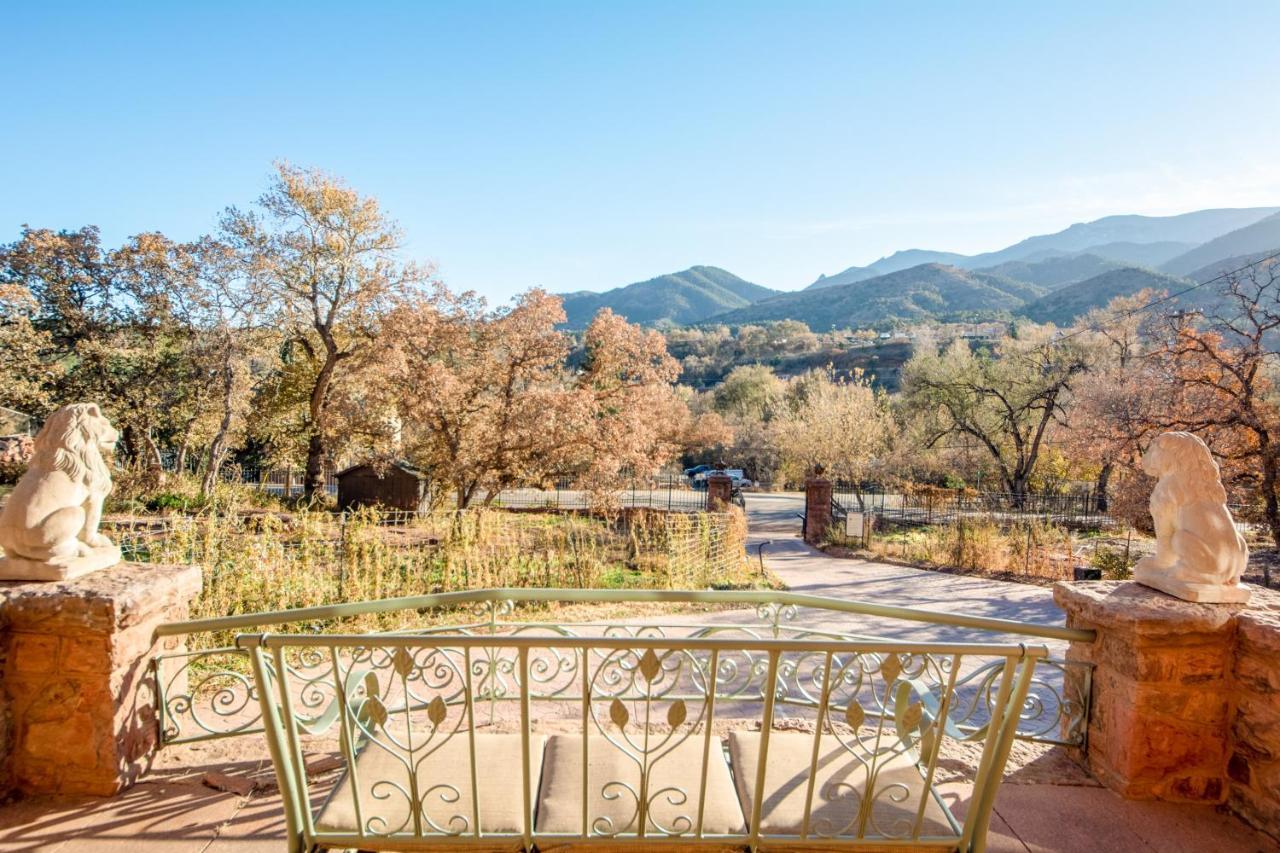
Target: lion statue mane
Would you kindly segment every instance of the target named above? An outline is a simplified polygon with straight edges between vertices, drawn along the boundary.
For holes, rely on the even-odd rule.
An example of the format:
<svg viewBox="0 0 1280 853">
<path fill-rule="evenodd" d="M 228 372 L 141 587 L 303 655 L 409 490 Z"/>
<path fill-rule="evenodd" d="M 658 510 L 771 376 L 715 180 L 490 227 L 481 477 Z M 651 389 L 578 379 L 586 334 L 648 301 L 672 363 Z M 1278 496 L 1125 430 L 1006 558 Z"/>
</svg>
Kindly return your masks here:
<svg viewBox="0 0 1280 853">
<path fill-rule="evenodd" d="M 110 547 L 112 543 L 98 531 L 103 502 L 112 487 L 110 472 L 103 455 L 114 447 L 119 435 L 95 403 L 65 405 L 49 418 L 35 438 L 33 454 L 26 472 L 19 481 L 0 515 L 0 545 L 8 556 L 43 562 L 67 560 L 88 555 L 93 549 Z"/>
<path fill-rule="evenodd" d="M 1137 562 L 1133 574 L 1138 582 L 1193 601 L 1238 601 L 1242 592 L 1239 584 L 1248 560 L 1247 545 L 1235 527 L 1228 508 L 1218 466 L 1201 438 L 1186 432 L 1168 432 L 1156 437 L 1144 455 L 1141 467 L 1158 479 L 1149 503 L 1156 533 L 1156 551 Z"/>
</svg>

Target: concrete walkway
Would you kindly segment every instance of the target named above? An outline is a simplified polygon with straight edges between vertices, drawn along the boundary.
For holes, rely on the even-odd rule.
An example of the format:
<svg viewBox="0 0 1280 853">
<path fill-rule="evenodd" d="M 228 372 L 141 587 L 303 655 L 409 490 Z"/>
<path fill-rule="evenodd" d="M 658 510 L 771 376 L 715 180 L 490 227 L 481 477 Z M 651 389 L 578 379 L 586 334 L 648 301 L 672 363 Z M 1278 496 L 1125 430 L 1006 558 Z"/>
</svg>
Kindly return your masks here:
<svg viewBox="0 0 1280 853">
<path fill-rule="evenodd" d="M 282 808 L 260 745 L 230 741 L 215 741 L 184 753 L 185 765 L 157 771 L 127 793 L 108 800 L 85 798 L 70 800 L 27 799 L 0 806 L 0 851 L 167 853 L 276 853 L 283 848 Z M 1024 752 L 999 790 L 987 848 L 995 853 L 1059 851 L 1066 853 L 1149 853 L 1153 851 L 1214 851 L 1218 853 L 1257 853 L 1280 850 L 1280 845 L 1213 807 L 1122 800 L 1067 764 L 1058 749 Z M 1062 618 L 1047 588 L 965 577 L 858 560 L 834 559 L 799 541 L 800 495 L 749 495 L 747 503 L 751 527 L 752 556 L 764 541 L 767 565 L 796 592 L 1046 624 L 1061 624 Z M 793 624 L 903 638 L 941 640 L 992 639 L 967 630 L 802 610 Z M 216 790 L 202 783 L 206 771 L 267 783 L 249 794 Z M 960 817 L 972 791 L 965 783 L 946 783 L 942 793 Z M 700 618 L 753 623 L 754 614 L 722 612 Z M 1058 652 L 1061 643 L 1045 642 Z"/>
<path fill-rule="evenodd" d="M 799 537 L 803 498 L 801 494 L 748 494 L 749 551 L 753 557 L 763 542 L 766 564 L 793 592 L 837 598 L 1046 625 L 1063 625 L 1065 616 L 1053 602 L 1051 588 L 945 573 L 857 559 L 833 558 L 805 544 Z M 929 641 L 993 641 L 990 633 L 967 629 L 858 617 L 850 621 L 833 622 L 829 616 L 803 612 L 803 624 L 896 638 Z M 1066 648 L 1063 642 L 1037 639 L 1056 652 Z M 1031 642 L 1024 636 L 1004 635 L 999 642 Z"/>
<path fill-rule="evenodd" d="M 1041 749 L 1019 744 L 997 797 L 987 848 L 994 853 L 1027 853 L 1043 851 L 1128 853 L 1142 851 L 1278 851 L 1280 844 L 1248 827 L 1232 815 L 1211 807 L 1126 800 L 1103 788 L 1066 761 L 1060 748 Z M 803 494 L 750 494 L 747 499 L 752 556 L 763 542 L 766 565 L 794 592 L 1048 625 L 1063 625 L 1065 615 L 1053 602 L 1051 588 L 918 569 L 858 559 L 835 558 L 805 544 L 799 536 Z M 907 639 L 950 641 L 994 639 L 986 632 L 861 617 L 854 623 L 838 623 L 828 615 L 804 610 L 796 620 L 802 624 Z M 944 795 L 959 818 L 972 788 L 964 784 L 943 785 Z M 1065 642 L 1041 639 L 1054 655 L 1065 651 Z M 1006 635 L 1009 642 L 1027 642 L 1027 637 Z"/>
</svg>

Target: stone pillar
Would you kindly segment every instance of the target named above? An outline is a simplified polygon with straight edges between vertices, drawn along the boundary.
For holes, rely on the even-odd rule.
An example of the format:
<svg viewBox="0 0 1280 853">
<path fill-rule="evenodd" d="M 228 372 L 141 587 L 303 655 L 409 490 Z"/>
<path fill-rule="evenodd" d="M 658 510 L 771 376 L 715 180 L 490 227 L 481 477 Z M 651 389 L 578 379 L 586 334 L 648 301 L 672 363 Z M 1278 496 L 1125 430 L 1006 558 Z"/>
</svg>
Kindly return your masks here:
<svg viewBox="0 0 1280 853">
<path fill-rule="evenodd" d="M 1238 619 L 1235 670 L 1237 711 L 1232 728 L 1232 747 L 1227 766 L 1229 807 L 1251 824 L 1276 836 L 1280 836 L 1280 593 L 1255 591 L 1253 605 L 1266 605 L 1268 597 L 1273 603 L 1267 610 L 1253 609 L 1241 614 Z"/>
<path fill-rule="evenodd" d="M 731 502 L 732 494 L 732 478 L 725 473 L 722 464 L 713 471 L 709 473 L 706 479 L 708 495 L 707 500 L 708 508 L 714 510 L 722 510 Z"/>
<path fill-rule="evenodd" d="M 1066 611 L 1068 627 L 1097 630 L 1094 644 L 1072 642 L 1067 658 L 1093 662 L 1091 714 L 1088 727 L 1087 756 L 1080 756 L 1097 780 L 1129 798 L 1223 803 L 1227 794 L 1226 774 L 1235 701 L 1232 675 L 1238 605 L 1189 603 L 1132 582 L 1090 582 L 1054 585 L 1054 600 Z"/>
<path fill-rule="evenodd" d="M 199 567 L 124 563 L 70 581 L 54 583 L 0 582 L 0 792 L 16 789 L 24 793 L 112 795 L 131 785 L 145 769 L 157 742 L 157 726 L 149 664 L 154 651 L 152 633 L 159 623 L 187 618 L 188 606 L 202 587 Z M 180 641 L 170 637 L 162 648 L 177 649 Z"/>
<path fill-rule="evenodd" d="M 807 544 L 816 545 L 823 541 L 832 522 L 831 504 L 833 491 L 833 483 L 824 476 L 824 468 L 819 464 L 805 483 L 805 518 L 804 539 Z"/>
</svg>

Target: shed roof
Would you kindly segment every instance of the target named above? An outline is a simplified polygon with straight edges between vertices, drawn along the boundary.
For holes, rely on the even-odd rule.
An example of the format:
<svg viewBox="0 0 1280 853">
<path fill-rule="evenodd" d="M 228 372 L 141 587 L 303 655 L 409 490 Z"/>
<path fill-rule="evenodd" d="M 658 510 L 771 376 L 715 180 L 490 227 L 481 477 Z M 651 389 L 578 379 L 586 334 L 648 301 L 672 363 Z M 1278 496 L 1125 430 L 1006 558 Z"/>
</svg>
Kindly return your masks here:
<svg viewBox="0 0 1280 853">
<path fill-rule="evenodd" d="M 383 467 L 390 468 L 395 468 L 422 480 L 428 479 L 426 473 L 406 462 L 401 460 L 397 460 L 385 464 Z M 364 468 L 376 469 L 378 466 L 371 462 L 362 462 L 350 466 L 336 473 L 335 476 L 340 478 L 348 474 Z"/>
</svg>

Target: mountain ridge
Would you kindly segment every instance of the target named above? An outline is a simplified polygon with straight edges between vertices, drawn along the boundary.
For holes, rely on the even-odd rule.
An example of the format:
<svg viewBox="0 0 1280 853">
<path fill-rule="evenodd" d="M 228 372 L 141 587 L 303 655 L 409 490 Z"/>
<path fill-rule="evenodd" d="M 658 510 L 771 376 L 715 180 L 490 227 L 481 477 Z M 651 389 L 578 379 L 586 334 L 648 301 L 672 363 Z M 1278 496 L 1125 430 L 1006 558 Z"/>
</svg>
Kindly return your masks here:
<svg viewBox="0 0 1280 853">
<path fill-rule="evenodd" d="M 900 255 L 909 254 L 914 257 L 947 256 L 946 263 L 966 269 L 983 269 L 1018 260 L 1043 260 L 1051 255 L 1089 253 L 1124 263 L 1156 267 L 1211 241 L 1280 213 L 1280 206 L 1242 208 L 1213 208 L 1166 216 L 1121 214 L 1073 224 L 1057 232 L 1029 237 L 1002 249 L 971 255 L 922 249 L 914 249 L 894 253 L 864 267 L 852 266 L 832 276 L 822 277 L 807 287 L 817 288 L 867 279 L 866 270 L 878 275 L 892 271 L 883 265 Z M 1248 249 L 1218 255 L 1241 254 Z M 1045 258 L 1033 257 L 1045 252 Z"/>
<path fill-rule="evenodd" d="M 942 316 L 984 316 L 1013 310 L 1045 293 L 1045 289 L 1036 285 L 997 275 L 934 263 L 927 263 L 872 278 L 829 287 L 789 292 L 709 318 L 715 322 L 730 324 L 765 322 L 787 319 L 800 320 L 816 330 L 846 327 L 858 328 L 891 322 L 910 322 Z"/>
<path fill-rule="evenodd" d="M 745 280 L 721 268 L 707 265 L 696 265 L 687 269 L 601 292 L 585 291 L 558 294 L 562 300 L 566 315 L 565 328 L 583 329 L 601 308 L 609 308 L 629 321 L 646 325 L 668 322 L 684 325 L 699 322 L 714 314 L 742 307 L 780 292 Z"/>
<path fill-rule="evenodd" d="M 1054 290 L 1035 300 L 1029 302 L 1018 311 L 1019 315 L 1040 323 L 1051 322 L 1062 327 L 1068 325 L 1092 308 L 1104 306 L 1116 297 L 1132 295 L 1144 289 L 1172 292 L 1182 290 L 1191 283 L 1187 280 L 1156 271 L 1133 267 L 1125 267 L 1107 271 L 1088 279 Z"/>
<path fill-rule="evenodd" d="M 1255 253 L 1264 253 L 1280 248 L 1280 213 L 1276 213 L 1243 227 L 1216 237 L 1170 260 L 1161 266 L 1161 270 L 1172 274 L 1183 275 L 1191 273 L 1207 265 L 1228 258 Z"/>
</svg>

